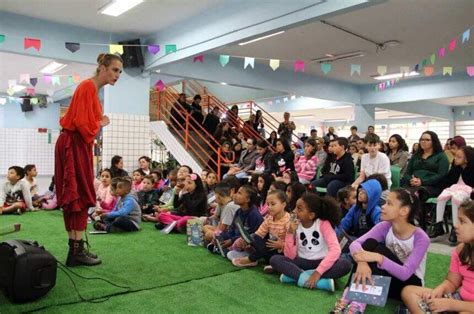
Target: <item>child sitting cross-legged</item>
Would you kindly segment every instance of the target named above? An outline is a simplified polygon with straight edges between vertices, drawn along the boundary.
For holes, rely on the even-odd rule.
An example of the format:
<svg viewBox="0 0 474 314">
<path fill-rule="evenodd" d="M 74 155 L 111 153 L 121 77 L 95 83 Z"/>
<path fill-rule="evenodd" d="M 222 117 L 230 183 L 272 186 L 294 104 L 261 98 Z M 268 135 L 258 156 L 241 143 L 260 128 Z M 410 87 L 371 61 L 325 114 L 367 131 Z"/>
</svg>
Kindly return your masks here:
<svg viewBox="0 0 474 314">
<path fill-rule="evenodd" d="M 33 207 L 32 211 L 40 210 L 41 208 L 42 203 L 42 199 L 39 195 L 37 180 L 36 181 L 37 171 L 36 166 L 33 164 L 29 164 L 24 167 L 24 169 L 25 177 L 21 180 L 25 182 L 25 183 L 29 189 L 32 200 Z"/>
<path fill-rule="evenodd" d="M 352 206 L 356 204 L 357 201 L 356 196 L 356 189 L 350 185 L 347 185 L 347 186 L 339 190 L 337 194 L 337 200 L 339 204 L 340 210 L 341 208 L 342 217 L 344 217 L 348 212 Z"/>
<path fill-rule="evenodd" d="M 168 174 L 166 182 L 161 191 L 161 195 L 159 198 L 157 203 L 152 205 L 153 211 L 151 214 L 144 214 L 141 218 L 145 221 L 154 222 L 158 222 L 157 216 L 158 218 L 159 213 L 164 212 L 171 211 L 174 209 L 174 205 L 175 187 L 177 186 L 178 182 L 177 170 L 173 169 Z M 184 186 L 184 182 L 187 176 L 182 174 L 181 181 L 182 186 Z"/>
<path fill-rule="evenodd" d="M 133 171 L 132 178 L 133 180 L 132 185 L 132 189 L 134 192 L 138 192 L 142 190 L 143 186 L 142 181 L 145 175 L 146 175 L 142 169 L 137 169 Z"/>
<path fill-rule="evenodd" d="M 334 291 L 334 278 L 339 278 L 350 272 L 351 264 L 349 260 L 340 257 L 341 249 L 334 228 L 340 220 L 340 213 L 336 202 L 330 197 L 320 197 L 313 193 L 306 193 L 297 201 L 295 211 L 297 220 L 293 218 L 285 238 L 284 256 L 278 255 L 272 257 L 270 261 L 273 269 L 281 273 L 280 281 L 284 283 L 294 283 L 301 287 L 312 289 L 316 288 L 325 290 Z"/>
<path fill-rule="evenodd" d="M 431 312 L 441 312 L 472 313 L 474 306 L 474 205 L 474 201 L 468 199 L 460 205 L 458 220 L 454 227 L 457 238 L 460 243 L 451 254 L 451 262 L 448 275 L 442 283 L 434 289 L 430 289 L 417 286 L 407 286 L 402 291 L 402 299 L 410 313 L 427 313 L 421 310 L 418 302 L 424 302 Z"/>
<path fill-rule="evenodd" d="M 17 166 L 13 166 L 8 169 L 7 177 L 7 181 L 0 190 L 0 214 L 4 214 L 15 213 L 21 215 L 27 210 L 32 210 L 33 208 L 32 200 L 29 188 L 25 183 L 25 182 L 21 180 L 24 176 L 24 168 Z"/>
<path fill-rule="evenodd" d="M 114 186 L 113 192 L 120 198 L 113 211 L 106 213 L 99 210 L 95 212 L 100 215 L 100 221 L 98 221 L 94 224 L 94 228 L 99 231 L 116 232 L 124 232 L 139 231 L 141 220 L 141 211 L 135 193 L 131 193 L 131 182 L 128 178 L 118 177 L 113 179 L 112 185 Z"/>
<path fill-rule="evenodd" d="M 259 259 L 264 258 L 267 266 L 264 267 L 265 272 L 271 272 L 272 268 L 268 265 L 270 258 L 276 254 L 280 254 L 283 252 L 285 235 L 289 225 L 290 215 L 285 210 L 287 206 L 287 198 L 285 193 L 279 190 L 271 191 L 267 194 L 268 213 L 263 222 L 255 233 L 251 235 L 252 242 L 248 245 L 242 237 L 236 240 L 234 247 L 245 250 L 248 256 L 242 257 L 242 252 L 238 252 L 230 251 L 227 256 L 235 266 L 242 267 L 248 267 L 257 266 Z"/>
<path fill-rule="evenodd" d="M 307 190 L 305 185 L 299 182 L 293 182 L 286 187 L 286 193 L 288 202 L 286 210 L 291 213 L 295 210 L 297 200 L 303 195 L 306 191 Z"/>
<path fill-rule="evenodd" d="M 139 205 L 140 205 L 142 213 L 142 218 L 147 221 L 146 215 L 150 215 L 154 213 L 154 205 L 158 205 L 159 202 L 158 191 L 154 189 L 155 184 L 155 180 L 152 175 L 148 175 L 143 178 L 142 183 L 142 190 L 137 193 Z"/>
<path fill-rule="evenodd" d="M 408 285 L 423 286 L 425 272 L 427 252 L 430 243 L 428 235 L 420 228 L 414 225 L 414 219 L 419 207 L 419 198 L 406 189 L 397 189 L 389 193 L 386 204 L 382 207 L 381 222 L 376 225 L 369 231 L 350 245 L 350 252 L 357 266 L 353 270 L 353 282 L 356 286 L 361 285 L 364 291 L 369 284 L 375 284 L 371 275 L 378 275 L 391 277 L 388 297 L 397 300 L 401 300 L 401 290 Z M 341 299 L 336 304 L 332 313 L 364 313 L 367 304 L 346 299 L 348 288 L 346 288 Z"/>
</svg>

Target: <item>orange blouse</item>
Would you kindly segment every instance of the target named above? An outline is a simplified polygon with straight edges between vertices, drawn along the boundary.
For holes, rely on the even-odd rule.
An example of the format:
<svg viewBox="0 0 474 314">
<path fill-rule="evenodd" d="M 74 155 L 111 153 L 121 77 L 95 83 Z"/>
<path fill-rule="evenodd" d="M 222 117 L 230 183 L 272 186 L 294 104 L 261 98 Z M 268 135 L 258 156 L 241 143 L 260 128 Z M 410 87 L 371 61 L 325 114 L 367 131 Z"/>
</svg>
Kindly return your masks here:
<svg viewBox="0 0 474 314">
<path fill-rule="evenodd" d="M 96 89 L 95 85 L 91 79 L 87 79 L 79 84 L 75 91 L 68 109 L 65 115 L 60 120 L 60 125 L 65 129 L 72 131 L 78 131 L 86 143 L 92 143 L 100 129 L 100 123 L 103 116 L 102 109 Z"/>
</svg>

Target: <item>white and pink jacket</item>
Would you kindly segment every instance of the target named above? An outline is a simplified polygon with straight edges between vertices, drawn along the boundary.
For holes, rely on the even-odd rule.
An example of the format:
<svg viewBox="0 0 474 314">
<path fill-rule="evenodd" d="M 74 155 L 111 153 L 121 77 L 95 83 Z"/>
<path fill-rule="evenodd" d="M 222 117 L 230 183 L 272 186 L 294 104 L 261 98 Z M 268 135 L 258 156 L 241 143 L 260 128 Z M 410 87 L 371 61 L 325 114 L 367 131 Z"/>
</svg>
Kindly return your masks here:
<svg viewBox="0 0 474 314">
<path fill-rule="evenodd" d="M 313 179 L 315 177 L 317 168 L 318 160 L 317 156 L 313 155 L 309 160 L 304 156 L 300 156 L 295 162 L 295 169 L 297 173 L 299 178 L 302 179 L 309 181 Z"/>
</svg>

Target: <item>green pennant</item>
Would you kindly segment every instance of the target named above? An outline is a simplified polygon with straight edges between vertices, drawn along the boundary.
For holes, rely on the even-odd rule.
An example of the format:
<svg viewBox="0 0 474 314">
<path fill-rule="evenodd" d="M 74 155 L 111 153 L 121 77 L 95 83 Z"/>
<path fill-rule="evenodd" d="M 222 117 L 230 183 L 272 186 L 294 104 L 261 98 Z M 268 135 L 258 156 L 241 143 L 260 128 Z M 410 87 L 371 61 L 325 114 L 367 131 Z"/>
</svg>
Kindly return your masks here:
<svg viewBox="0 0 474 314">
<path fill-rule="evenodd" d="M 436 60 L 436 54 L 432 54 L 430 57 L 430 61 L 432 65 L 434 65 Z"/>
<path fill-rule="evenodd" d="M 426 66 L 428 62 L 428 60 L 427 59 L 423 59 L 421 63 L 421 66 L 422 68 Z"/>
<path fill-rule="evenodd" d="M 173 44 L 169 44 L 171 45 L 165 45 L 165 54 L 173 53 L 177 51 L 177 46 Z"/>
<path fill-rule="evenodd" d="M 1 34 L 0 35 L 0 43 L 3 43 L 5 40 L 5 35 Z"/>
</svg>

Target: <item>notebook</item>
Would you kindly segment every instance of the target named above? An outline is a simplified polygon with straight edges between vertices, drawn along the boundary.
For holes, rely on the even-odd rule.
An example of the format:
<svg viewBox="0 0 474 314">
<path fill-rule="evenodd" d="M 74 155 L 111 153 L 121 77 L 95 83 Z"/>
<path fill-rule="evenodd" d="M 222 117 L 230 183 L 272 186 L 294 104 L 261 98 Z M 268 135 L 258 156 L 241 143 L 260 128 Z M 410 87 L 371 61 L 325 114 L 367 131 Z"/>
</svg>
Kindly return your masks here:
<svg viewBox="0 0 474 314">
<path fill-rule="evenodd" d="M 203 246 L 204 244 L 203 231 L 202 232 L 203 227 L 203 223 L 201 219 L 191 219 L 187 221 L 187 242 L 189 246 Z"/>
<path fill-rule="evenodd" d="M 355 301 L 363 303 L 377 306 L 384 307 L 387 301 L 388 292 L 390 287 L 391 277 L 385 276 L 373 275 L 372 278 L 374 282 L 374 287 L 369 283 L 366 284 L 366 291 L 362 290 L 362 286 L 360 283 L 357 288 L 354 282 L 354 274 L 351 279 L 351 284 L 348 292 L 346 298 L 351 301 Z"/>
</svg>

